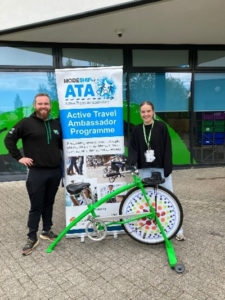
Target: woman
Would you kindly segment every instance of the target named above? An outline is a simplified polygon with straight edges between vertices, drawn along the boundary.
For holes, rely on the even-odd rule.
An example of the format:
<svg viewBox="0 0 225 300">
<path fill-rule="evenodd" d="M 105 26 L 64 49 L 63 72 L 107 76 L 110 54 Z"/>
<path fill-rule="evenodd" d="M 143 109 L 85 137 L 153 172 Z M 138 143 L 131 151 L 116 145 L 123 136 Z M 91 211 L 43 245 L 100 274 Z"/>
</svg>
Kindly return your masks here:
<svg viewBox="0 0 225 300">
<path fill-rule="evenodd" d="M 155 112 L 154 110 L 154 106 L 150 101 L 145 101 L 140 104 L 140 115 L 143 121 L 143 123 L 135 126 L 132 131 L 130 143 L 129 142 L 128 160 L 130 164 L 136 164 L 140 174 L 141 178 L 149 177 L 151 174 L 151 172 L 160 172 L 165 179 L 165 183 L 161 185 L 173 192 L 172 177 L 171 175 L 172 171 L 172 148 L 171 141 L 167 127 L 165 123 L 154 119 Z M 183 230 L 181 228 L 176 237 L 176 239 L 180 241 L 185 239 L 183 234 Z"/>
</svg>

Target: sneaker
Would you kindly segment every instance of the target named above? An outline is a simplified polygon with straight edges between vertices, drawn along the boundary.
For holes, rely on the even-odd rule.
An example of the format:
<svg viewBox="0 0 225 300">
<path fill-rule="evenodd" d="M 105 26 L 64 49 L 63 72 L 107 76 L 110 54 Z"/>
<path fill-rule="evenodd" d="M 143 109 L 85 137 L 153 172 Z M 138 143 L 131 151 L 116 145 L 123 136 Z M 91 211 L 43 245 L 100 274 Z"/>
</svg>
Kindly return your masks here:
<svg viewBox="0 0 225 300">
<path fill-rule="evenodd" d="M 42 231 L 41 235 L 40 233 L 40 238 L 45 240 L 54 241 L 58 236 L 51 231 Z"/>
<path fill-rule="evenodd" d="M 184 241 L 185 239 L 184 234 L 182 233 L 176 235 L 176 240 L 180 241 Z"/>
<path fill-rule="evenodd" d="M 28 238 L 26 245 L 23 247 L 22 251 L 22 255 L 26 256 L 32 253 L 32 250 L 39 244 L 39 240 L 38 239 L 34 240 Z"/>
</svg>

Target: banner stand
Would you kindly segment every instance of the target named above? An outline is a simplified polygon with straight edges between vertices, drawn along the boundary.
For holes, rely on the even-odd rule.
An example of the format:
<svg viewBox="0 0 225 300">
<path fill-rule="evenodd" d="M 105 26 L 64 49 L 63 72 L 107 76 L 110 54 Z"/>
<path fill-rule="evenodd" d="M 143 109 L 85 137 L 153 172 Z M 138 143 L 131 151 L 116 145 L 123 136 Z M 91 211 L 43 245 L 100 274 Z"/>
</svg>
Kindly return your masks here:
<svg viewBox="0 0 225 300">
<path fill-rule="evenodd" d="M 95 67 L 90 68 L 70 69 L 56 69 L 56 79 L 60 113 L 60 121 L 62 126 L 63 136 L 63 149 L 65 178 L 64 182 L 65 188 L 65 196 L 66 226 L 75 218 L 86 209 L 87 205 L 82 194 L 84 192 L 89 202 L 93 203 L 122 185 L 126 184 L 125 177 L 117 177 L 114 182 L 110 182 L 104 171 L 115 168 L 115 161 L 122 161 L 124 152 L 123 108 L 123 72 L 122 67 Z M 122 194 L 111 199 L 96 210 L 98 217 L 118 215 L 120 203 L 124 196 Z M 67 238 L 79 237 L 83 243 L 86 235 L 85 231 L 87 220 L 82 220 L 68 232 Z M 79 182 L 90 182 L 90 188 L 86 189 L 80 194 L 74 195 L 70 193 L 69 185 L 70 186 Z M 122 226 L 111 226 L 107 233 L 113 236 L 115 240 L 118 239 L 118 234 L 123 232 Z"/>
</svg>

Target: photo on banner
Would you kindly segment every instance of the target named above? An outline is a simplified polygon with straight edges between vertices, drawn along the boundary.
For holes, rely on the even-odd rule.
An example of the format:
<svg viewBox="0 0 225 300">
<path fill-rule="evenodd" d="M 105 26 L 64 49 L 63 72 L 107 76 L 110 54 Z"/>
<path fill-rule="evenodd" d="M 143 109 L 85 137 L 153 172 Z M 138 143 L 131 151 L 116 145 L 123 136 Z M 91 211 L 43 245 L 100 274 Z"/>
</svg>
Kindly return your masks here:
<svg viewBox="0 0 225 300">
<path fill-rule="evenodd" d="M 107 177 L 108 173 L 121 170 L 124 170 L 124 141 L 123 118 L 123 77 L 123 72 L 122 67 L 102 67 L 98 68 L 66 69 L 56 69 L 56 79 L 60 113 L 60 121 L 62 126 L 63 134 L 65 189 L 66 226 L 88 207 L 86 201 L 90 203 L 94 203 L 104 196 L 126 183 L 125 176 Z M 98 216 L 114 216 L 119 214 L 119 205 L 125 195 L 122 194 L 116 197 L 113 197 L 106 203 L 97 208 L 96 212 Z M 68 232 L 67 237 L 85 236 L 85 229 L 87 224 L 87 220 L 82 220 Z M 89 188 L 84 189 L 80 194 L 74 193 L 74 186 L 81 182 L 90 184 Z M 110 228 L 112 234 L 123 232 L 122 227 L 117 225 Z"/>
</svg>

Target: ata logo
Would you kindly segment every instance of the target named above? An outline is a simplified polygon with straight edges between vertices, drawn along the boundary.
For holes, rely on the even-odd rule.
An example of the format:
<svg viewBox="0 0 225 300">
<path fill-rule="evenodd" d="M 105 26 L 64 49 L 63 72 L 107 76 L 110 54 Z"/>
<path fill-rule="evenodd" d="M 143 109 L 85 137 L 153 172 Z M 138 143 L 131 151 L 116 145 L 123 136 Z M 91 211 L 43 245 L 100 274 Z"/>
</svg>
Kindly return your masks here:
<svg viewBox="0 0 225 300">
<path fill-rule="evenodd" d="M 116 87 L 112 79 L 110 79 L 106 77 L 103 78 L 95 80 L 87 77 L 88 81 L 83 78 L 83 80 L 78 83 L 72 84 L 68 84 L 67 88 L 66 89 L 65 98 L 70 98 L 70 100 L 75 100 L 79 97 L 79 100 L 85 100 L 85 98 L 90 97 L 94 98 L 111 100 L 114 99 L 115 91 L 116 91 Z"/>
</svg>

